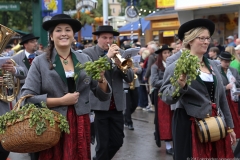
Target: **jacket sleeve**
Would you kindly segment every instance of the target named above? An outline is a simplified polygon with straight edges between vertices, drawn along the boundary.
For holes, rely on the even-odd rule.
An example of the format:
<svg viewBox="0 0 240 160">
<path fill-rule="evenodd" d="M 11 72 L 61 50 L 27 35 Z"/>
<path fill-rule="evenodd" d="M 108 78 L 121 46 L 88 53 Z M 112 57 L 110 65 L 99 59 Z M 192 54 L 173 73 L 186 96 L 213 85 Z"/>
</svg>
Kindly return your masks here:
<svg viewBox="0 0 240 160">
<path fill-rule="evenodd" d="M 148 78 L 150 77 L 151 73 L 151 67 L 153 63 L 154 65 L 155 59 L 154 55 L 150 55 L 147 63 L 148 63 L 147 66 L 146 75 L 145 73 L 145 78 L 149 79 Z"/>
<path fill-rule="evenodd" d="M 227 126 L 227 127 L 234 128 L 234 126 L 231 114 L 228 103 L 227 101 L 225 92 L 223 84 L 221 81 L 217 81 L 220 82 L 222 86 L 217 88 L 219 89 L 219 96 L 220 97 L 219 100 L 221 102 L 219 102 L 221 110 L 225 118 L 225 119 Z"/>
<path fill-rule="evenodd" d="M 175 63 L 172 64 L 166 68 L 163 78 L 163 82 L 161 87 L 160 90 L 161 99 L 166 103 L 169 104 L 174 104 L 188 91 L 188 87 L 187 83 L 182 89 L 180 86 L 179 94 L 180 92 L 180 96 L 178 97 L 172 97 L 173 94 L 176 89 L 177 88 L 173 86 L 170 81 L 170 78 L 173 76 L 175 67 Z"/>
<path fill-rule="evenodd" d="M 34 96 L 30 98 L 27 98 L 25 101 L 26 104 L 27 102 L 36 104 L 40 105 L 42 101 L 43 102 L 46 103 L 47 99 L 47 94 L 41 94 L 42 83 L 41 80 L 41 75 L 40 71 L 38 67 L 39 66 L 38 63 L 39 60 L 35 59 L 32 64 L 28 73 L 28 75 L 23 86 L 21 90 L 21 97 L 30 94 Z"/>
<path fill-rule="evenodd" d="M 237 70 L 234 68 L 232 68 L 234 72 L 233 74 L 234 74 L 236 81 L 235 83 L 237 88 L 240 88 L 240 75 L 239 75 Z"/>
<path fill-rule="evenodd" d="M 18 65 L 16 66 L 15 67 L 16 71 L 15 74 L 12 74 L 21 80 L 25 79 L 27 76 L 27 71 L 23 68 L 25 67 L 22 67 Z"/>
<path fill-rule="evenodd" d="M 150 82 L 153 88 L 154 87 L 159 87 L 159 89 L 162 85 L 163 79 L 160 79 L 158 72 L 158 69 L 156 65 L 152 65 L 151 70 Z"/>
</svg>

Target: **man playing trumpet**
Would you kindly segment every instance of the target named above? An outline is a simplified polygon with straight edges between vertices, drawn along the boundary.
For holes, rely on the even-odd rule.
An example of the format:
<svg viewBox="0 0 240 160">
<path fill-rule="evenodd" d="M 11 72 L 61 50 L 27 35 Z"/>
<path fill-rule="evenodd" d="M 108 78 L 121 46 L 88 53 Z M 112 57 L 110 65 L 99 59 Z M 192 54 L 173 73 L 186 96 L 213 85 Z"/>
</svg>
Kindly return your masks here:
<svg viewBox="0 0 240 160">
<path fill-rule="evenodd" d="M 91 108 L 95 113 L 95 118 L 94 122 L 96 135 L 97 144 L 96 149 L 96 157 L 93 159 L 100 160 L 108 160 L 112 159 L 123 143 L 124 134 L 123 129 L 124 124 L 123 119 L 123 111 L 125 107 L 125 102 L 126 102 L 123 90 L 123 79 L 128 83 L 132 82 L 134 74 L 132 69 L 126 66 L 122 66 L 122 64 L 118 57 L 117 59 L 115 55 L 122 52 L 116 44 L 112 44 L 115 36 L 119 36 L 119 32 L 114 31 L 112 26 L 99 26 L 98 31 L 91 33 L 97 36 L 98 45 L 83 50 L 83 54 L 84 53 L 90 56 L 93 61 L 97 60 L 101 57 L 106 56 L 111 64 L 111 69 L 106 71 L 105 72 L 105 76 L 112 88 L 112 95 L 111 100 L 106 101 L 102 102 L 95 98 L 92 92 L 90 93 L 91 95 L 90 102 Z M 114 64 L 111 59 L 114 59 Z"/>
</svg>

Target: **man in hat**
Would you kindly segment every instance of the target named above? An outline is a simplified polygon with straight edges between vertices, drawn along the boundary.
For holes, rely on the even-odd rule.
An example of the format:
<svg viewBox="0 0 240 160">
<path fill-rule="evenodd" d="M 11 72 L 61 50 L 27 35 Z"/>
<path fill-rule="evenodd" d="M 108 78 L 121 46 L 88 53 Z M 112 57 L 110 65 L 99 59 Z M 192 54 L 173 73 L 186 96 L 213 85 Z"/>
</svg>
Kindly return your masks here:
<svg viewBox="0 0 240 160">
<path fill-rule="evenodd" d="M 96 46 L 90 47 L 83 50 L 83 54 L 84 53 L 90 56 L 93 61 L 97 60 L 101 57 L 106 56 L 111 64 L 111 69 L 106 71 L 105 72 L 105 76 L 108 82 L 112 88 L 112 95 L 111 100 L 101 102 L 97 99 L 95 97 L 91 91 L 90 94 L 91 96 L 90 101 L 91 109 L 94 110 L 95 115 L 95 119 L 94 121 L 96 137 L 97 145 L 95 149 L 96 151 L 96 157 L 93 159 L 102 160 L 108 160 L 112 159 L 123 143 L 124 134 L 123 129 L 124 124 L 123 119 L 123 111 L 125 107 L 125 96 L 123 90 L 123 79 L 128 83 L 132 82 L 134 74 L 132 68 L 127 68 L 126 70 L 122 70 L 117 66 L 121 65 L 119 60 L 115 58 L 115 55 L 120 52 L 122 52 L 119 47 L 115 44 L 113 44 L 114 36 L 119 36 L 119 32 L 114 31 L 112 26 L 99 26 L 98 31 L 91 33 L 97 36 L 97 40 L 98 42 Z M 112 62 L 111 58 L 114 58 L 115 63 Z"/>
<path fill-rule="evenodd" d="M 23 45 L 24 49 L 23 51 L 18 54 L 13 56 L 12 58 L 16 63 L 25 68 L 26 73 L 27 73 L 29 69 L 34 58 L 35 58 L 38 45 L 38 41 L 39 37 L 36 37 L 32 34 L 26 34 L 28 35 L 24 35 L 21 39 L 20 45 Z M 22 86 L 24 84 L 24 80 L 22 80 L 21 83 Z"/>
<path fill-rule="evenodd" d="M 27 76 L 27 74 L 30 68 L 32 62 L 35 57 L 36 56 L 37 56 L 36 52 L 38 48 L 38 41 L 39 37 L 37 37 L 32 34 L 27 34 L 23 36 L 22 35 L 20 45 L 23 45 L 24 49 L 23 51 L 13 56 L 12 59 L 20 66 L 24 68 L 24 72 Z M 20 80 L 20 86 L 22 87 L 24 85 L 25 81 L 25 79 L 21 79 L 23 80 Z M 34 160 L 38 158 L 34 158 L 35 156 L 36 155 L 31 153 L 30 156 L 31 156 L 31 160 Z M 18 100 L 20 97 L 20 93 L 17 98 Z"/>
</svg>

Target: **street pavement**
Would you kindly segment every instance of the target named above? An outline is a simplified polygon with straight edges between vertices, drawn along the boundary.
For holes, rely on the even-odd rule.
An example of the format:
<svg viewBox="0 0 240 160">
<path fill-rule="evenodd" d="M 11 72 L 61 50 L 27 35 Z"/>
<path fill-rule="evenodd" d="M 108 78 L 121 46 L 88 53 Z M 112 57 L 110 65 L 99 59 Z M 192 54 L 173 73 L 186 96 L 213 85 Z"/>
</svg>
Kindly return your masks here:
<svg viewBox="0 0 240 160">
<path fill-rule="evenodd" d="M 140 110 L 136 110 L 134 114 L 132 115 L 134 128 L 135 129 L 134 131 L 130 130 L 127 129 L 129 128 L 124 128 L 125 137 L 123 146 L 122 146 L 113 159 L 114 160 L 173 160 L 172 156 L 166 154 L 165 144 L 163 141 L 161 142 L 162 146 L 161 148 L 158 148 L 155 143 L 153 132 L 154 132 L 154 113 Z M 9 157 L 12 160 L 30 160 L 28 154 L 25 154 L 11 153 Z M 91 151 L 93 157 L 95 154 L 95 145 L 91 145 Z"/>
</svg>

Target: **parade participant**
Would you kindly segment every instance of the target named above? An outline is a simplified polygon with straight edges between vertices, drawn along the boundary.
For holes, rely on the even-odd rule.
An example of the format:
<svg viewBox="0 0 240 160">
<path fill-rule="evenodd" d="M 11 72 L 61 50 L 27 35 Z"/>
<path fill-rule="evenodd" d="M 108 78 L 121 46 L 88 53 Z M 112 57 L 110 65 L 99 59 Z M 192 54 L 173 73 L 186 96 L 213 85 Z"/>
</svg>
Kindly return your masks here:
<svg viewBox="0 0 240 160">
<path fill-rule="evenodd" d="M 32 62 L 36 55 L 35 52 L 37 51 L 38 41 L 39 37 L 36 37 L 32 34 L 28 34 L 21 37 L 21 40 L 20 45 L 23 45 L 25 49 L 21 52 L 20 53 L 13 56 L 12 58 L 16 63 L 24 68 L 26 74 L 27 73 L 28 73 L 30 67 Z M 21 86 L 24 84 L 25 80 L 20 80 Z"/>
<path fill-rule="evenodd" d="M 213 35 L 215 27 L 214 23 L 212 21 L 205 19 L 195 19 L 182 24 L 179 29 L 178 35 L 181 40 L 182 38 L 184 47 L 190 50 L 190 54 L 197 56 L 199 60 L 200 74 L 197 79 L 192 81 L 191 85 L 187 85 L 187 75 L 182 74 L 177 81 L 180 87 L 179 92 L 180 96 L 172 96 L 176 88 L 170 83 L 170 78 L 173 77 L 175 68 L 177 61 L 176 61 L 166 68 L 163 79 L 163 83 L 160 91 L 162 100 L 168 104 L 176 104 L 176 108 L 174 112 L 172 123 L 172 127 L 174 151 L 174 160 L 181 160 L 191 158 L 233 158 L 233 153 L 231 147 L 231 143 L 233 146 L 236 142 L 236 136 L 233 130 L 234 126 L 225 93 L 225 89 L 221 81 L 221 75 L 218 70 L 215 62 L 206 58 L 203 55 L 206 51 L 211 40 L 211 36 Z M 217 116 L 217 110 L 224 116 L 227 128 L 227 133 L 226 137 L 215 142 L 209 142 L 201 143 L 197 134 L 195 120 L 198 119 L 203 119 L 209 116 Z"/>
<path fill-rule="evenodd" d="M 21 79 L 25 79 L 26 77 L 26 73 L 24 72 L 24 68 L 20 66 L 14 66 L 13 62 L 11 60 L 7 60 L 6 63 L 3 64 L 1 68 L 1 70 L 4 70 L 9 72 L 14 76 L 17 78 Z M 10 104 L 11 102 L 10 103 L 6 102 L 1 99 L 0 100 L 0 116 L 1 116 L 7 112 L 9 112 L 11 108 Z M 0 143 L 0 159 L 2 160 L 6 160 L 10 152 L 5 150 Z M 2 87 L 3 79 L 2 74 L 0 77 L 0 87 Z"/>
<path fill-rule="evenodd" d="M 117 44 L 113 44 L 114 36 L 118 36 L 119 32 L 114 31 L 112 26 L 99 26 L 98 30 L 92 33 L 92 34 L 97 36 L 98 45 L 83 50 L 83 54 L 84 53 L 90 56 L 93 61 L 97 60 L 101 57 L 106 55 L 109 59 L 112 69 L 105 72 L 105 76 L 112 88 L 112 95 L 111 100 L 104 102 L 100 102 L 97 98 L 92 97 L 92 93 L 90 94 L 91 98 L 90 101 L 91 109 L 94 110 L 95 115 L 95 119 L 94 121 L 96 137 L 97 144 L 95 149 L 96 151 L 96 160 L 108 160 L 112 159 L 123 143 L 124 134 L 123 129 L 124 124 L 123 117 L 123 111 L 125 107 L 125 101 L 123 89 L 123 79 L 128 83 L 132 82 L 134 74 L 132 69 L 130 68 L 123 70 L 120 69 L 120 61 L 114 55 L 122 52 Z M 112 63 L 111 58 L 114 58 L 115 63 Z"/>
<path fill-rule="evenodd" d="M 231 61 L 232 55 L 228 52 L 221 52 L 220 56 L 219 54 L 220 62 L 221 62 L 219 66 L 218 65 L 218 69 L 221 74 L 222 79 L 224 87 L 225 87 L 228 104 L 230 109 L 233 120 L 234 126 L 234 130 L 237 139 L 240 138 L 240 118 L 238 114 L 238 97 L 234 102 L 231 97 L 230 91 L 233 87 L 233 83 L 238 89 L 240 86 L 240 77 L 237 70 L 234 68 L 229 66 Z M 232 81 L 229 81 L 230 80 Z"/>
<path fill-rule="evenodd" d="M 87 76 L 84 70 L 78 70 L 75 66 L 79 63 L 83 64 L 91 60 L 89 56 L 75 52 L 71 47 L 74 37 L 74 33 L 81 29 L 81 23 L 77 20 L 73 19 L 69 16 L 65 14 L 57 14 L 50 20 L 43 23 L 42 28 L 49 32 L 49 48 L 48 52 L 40 55 L 35 58 L 32 64 L 24 85 L 22 88 L 22 96 L 29 94 L 34 95 L 33 97 L 26 99 L 26 103 L 42 104 L 40 102 L 45 102 L 48 108 L 56 111 L 66 116 L 69 123 L 70 130 L 70 134 L 65 133 L 61 136 L 60 140 L 56 145 L 49 149 L 39 152 L 39 160 L 91 160 L 90 147 L 90 122 L 89 115 L 90 111 L 89 96 L 90 88 L 95 96 L 103 101 L 109 99 L 111 94 L 111 90 L 102 72 L 101 74 L 101 78 L 98 82 L 91 80 L 91 77 Z M 79 76 L 74 80 L 74 74 Z"/>
<path fill-rule="evenodd" d="M 137 74 L 141 74 L 142 70 L 142 69 L 140 66 L 138 61 L 134 61 L 134 56 L 133 58 L 133 64 L 132 69 L 134 73 L 134 80 L 130 83 L 126 83 L 128 82 L 123 81 L 123 85 L 124 91 L 126 95 L 126 108 L 124 114 L 124 124 L 126 128 L 127 126 L 129 130 L 134 130 L 131 114 L 132 115 L 136 109 L 138 105 L 139 96 L 138 93 L 139 87 L 140 85 Z M 140 62 L 140 58 L 139 56 L 139 60 Z"/>
<path fill-rule="evenodd" d="M 171 143 L 172 137 L 171 124 L 173 112 L 171 110 L 170 106 L 165 103 L 158 97 L 158 93 L 160 88 L 162 85 L 164 72 L 166 67 L 166 61 L 167 57 L 169 57 L 173 48 L 171 48 L 167 45 L 163 45 L 154 53 L 158 54 L 157 59 L 157 61 L 152 65 L 151 70 L 150 82 L 154 90 L 153 94 L 154 94 L 155 117 L 154 119 L 155 127 L 155 133 L 154 133 L 157 146 L 160 148 L 161 144 L 160 140 L 165 140 L 166 146 L 166 153 L 172 155 L 173 155 L 173 151 L 170 141 Z"/>
</svg>

